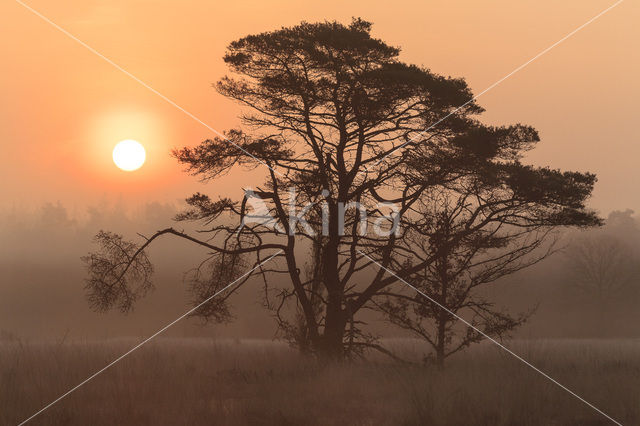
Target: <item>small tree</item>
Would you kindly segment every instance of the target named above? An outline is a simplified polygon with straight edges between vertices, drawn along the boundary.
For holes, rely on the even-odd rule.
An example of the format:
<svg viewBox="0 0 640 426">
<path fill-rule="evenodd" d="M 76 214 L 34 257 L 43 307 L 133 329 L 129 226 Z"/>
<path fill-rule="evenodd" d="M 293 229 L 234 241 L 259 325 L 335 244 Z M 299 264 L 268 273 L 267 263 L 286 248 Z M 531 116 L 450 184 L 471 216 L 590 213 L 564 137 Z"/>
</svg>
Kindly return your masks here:
<svg viewBox="0 0 640 426">
<path fill-rule="evenodd" d="M 426 341 L 433 351 L 424 359 L 432 359 L 441 367 L 447 357 L 485 338 L 482 334 L 459 322 L 455 315 L 461 316 L 487 335 L 502 338 L 524 322 L 530 313 L 513 316 L 497 307 L 480 292 L 485 286 L 542 260 L 552 253 L 555 238 L 548 238 L 558 226 L 569 222 L 564 218 L 551 213 L 535 204 L 549 202 L 527 194 L 531 188 L 500 180 L 480 182 L 475 178 L 473 184 L 451 186 L 434 192 L 419 208 L 424 220 L 405 241 L 409 241 L 418 262 L 427 258 L 434 259 L 408 278 L 409 282 L 434 301 L 406 289 L 385 292 L 376 301 L 376 307 L 393 323 Z M 484 209 L 497 210 L 508 216 L 487 226 L 475 227 L 474 222 Z M 527 211 L 528 220 L 522 220 L 521 212 Z"/>
<path fill-rule="evenodd" d="M 632 284 L 640 279 L 640 259 L 632 248 L 614 236 L 601 233 L 594 235 L 585 235 L 575 238 L 567 248 L 565 254 L 568 276 L 570 284 L 592 303 L 598 315 L 598 322 L 601 334 L 606 330 L 607 314 L 614 302 L 619 301 Z"/>
</svg>

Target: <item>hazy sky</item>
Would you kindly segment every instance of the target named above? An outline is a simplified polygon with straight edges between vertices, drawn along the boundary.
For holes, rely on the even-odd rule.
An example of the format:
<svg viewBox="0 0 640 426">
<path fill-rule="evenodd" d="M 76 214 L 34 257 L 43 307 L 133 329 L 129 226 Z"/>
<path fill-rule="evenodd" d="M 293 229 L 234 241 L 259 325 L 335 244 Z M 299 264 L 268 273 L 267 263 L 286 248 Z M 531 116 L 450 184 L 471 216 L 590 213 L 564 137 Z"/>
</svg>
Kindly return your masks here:
<svg viewBox="0 0 640 426">
<path fill-rule="evenodd" d="M 348 23 L 354 15 L 374 22 L 373 34 L 402 49 L 402 60 L 427 66 L 436 73 L 464 77 L 477 94 L 609 6 L 615 1 L 497 1 L 341 2 L 86 1 L 61 1 L 25 0 L 31 6 L 220 132 L 237 124 L 238 107 L 215 92 L 211 85 L 227 72 L 221 58 L 227 43 L 245 35 L 292 25 L 301 21 L 336 20 Z M 240 187 L 255 185 L 257 173 L 237 172 L 205 188 L 193 178 L 185 175 L 169 154 L 170 148 L 196 144 L 214 133 L 12 0 L 0 2 L 2 33 L 0 40 L 0 153 L 0 207 L 33 206 L 56 200 L 79 209 L 100 199 L 119 199 L 131 205 L 149 201 L 175 201 L 195 191 L 241 196 Z M 596 172 L 600 178 L 591 204 L 603 212 L 629 207 L 640 211 L 637 116 L 636 102 L 640 93 L 640 60 L 638 52 L 640 7 L 636 1 L 626 1 L 478 99 L 487 110 L 483 119 L 491 124 L 527 123 L 539 129 L 543 141 L 527 161 L 556 168 Z M 119 140 L 137 139 L 147 148 L 147 163 L 140 171 L 126 173 L 114 167 L 110 151 Z"/>
</svg>

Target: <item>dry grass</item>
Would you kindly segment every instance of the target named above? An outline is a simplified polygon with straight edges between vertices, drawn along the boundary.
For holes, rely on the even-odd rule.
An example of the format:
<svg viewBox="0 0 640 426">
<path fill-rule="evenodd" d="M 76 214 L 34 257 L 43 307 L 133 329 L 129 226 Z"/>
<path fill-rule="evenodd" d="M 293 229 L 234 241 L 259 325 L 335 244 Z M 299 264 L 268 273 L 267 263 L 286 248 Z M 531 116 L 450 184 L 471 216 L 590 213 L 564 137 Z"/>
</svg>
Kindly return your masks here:
<svg viewBox="0 0 640 426">
<path fill-rule="evenodd" d="M 33 420 L 32 424 L 117 425 L 137 424 L 206 425 L 263 425 L 278 424 L 339 425 L 407 424 L 460 425 L 587 425 L 610 424 L 605 418 L 511 357 L 486 343 L 452 360 L 444 371 L 379 361 L 323 366 L 301 357 L 281 344 L 259 341 L 225 342 L 166 338 L 155 341 L 137 351 Z M 640 424 L 640 341 L 559 341 L 512 342 L 508 344 L 527 359 L 624 424 Z M 135 344 L 131 339 L 105 342 L 38 343 L 0 342 L 0 424 L 17 424 Z M 404 352 L 412 351 L 405 343 Z"/>
</svg>

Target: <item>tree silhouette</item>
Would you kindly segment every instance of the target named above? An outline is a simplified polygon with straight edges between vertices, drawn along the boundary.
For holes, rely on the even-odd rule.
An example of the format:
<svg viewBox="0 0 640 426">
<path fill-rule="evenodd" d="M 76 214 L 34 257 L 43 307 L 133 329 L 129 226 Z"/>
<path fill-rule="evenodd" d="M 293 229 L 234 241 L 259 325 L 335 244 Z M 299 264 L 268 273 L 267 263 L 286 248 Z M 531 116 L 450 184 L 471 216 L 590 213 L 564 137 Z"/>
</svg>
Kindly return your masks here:
<svg viewBox="0 0 640 426">
<path fill-rule="evenodd" d="M 638 257 L 634 250 L 615 236 L 604 234 L 576 237 L 566 249 L 565 254 L 569 282 L 584 297 L 592 304 L 597 315 L 598 332 L 603 335 L 607 330 L 609 323 L 607 316 L 614 301 L 618 301 L 629 294 L 625 294 L 640 277 L 640 266 Z"/>
<path fill-rule="evenodd" d="M 224 58 L 234 75 L 218 81 L 217 91 L 247 107 L 242 119 L 244 128 L 227 131 L 224 138 L 217 138 L 175 151 L 174 156 L 193 174 L 205 181 L 214 180 L 237 166 L 265 171 L 265 182 L 240 201 L 224 198 L 215 200 L 199 192 L 186 200 L 190 207 L 176 219 L 200 222 L 207 238 L 195 237 L 169 227 L 156 233 L 139 246 L 124 246 L 116 236 L 112 244 L 102 240 L 104 251 L 88 257 L 101 260 L 89 265 L 88 289 L 91 300 L 109 295 L 105 302 L 93 304 L 102 310 L 116 304 L 127 310 L 140 292 L 132 286 L 134 279 L 147 277 L 131 271 L 140 265 L 133 259 L 146 258 L 145 248 L 160 236 L 169 235 L 186 239 L 212 252 L 206 286 L 195 292 L 199 299 L 212 294 L 241 273 L 239 265 L 254 266 L 276 252 L 276 257 L 255 271 L 263 277 L 265 306 L 273 309 L 282 333 L 315 353 L 336 358 L 370 347 L 379 347 L 362 322 L 360 312 L 372 307 L 372 300 L 398 280 L 373 266 L 367 255 L 407 280 L 436 260 L 436 256 L 417 257 L 410 235 L 423 224 L 419 206 L 427 202 L 431 191 L 483 176 L 487 188 L 509 192 L 515 205 L 483 203 L 466 230 L 456 233 L 452 245 L 481 229 L 505 222 L 516 226 L 545 219 L 549 226 L 597 224 L 598 218 L 584 206 L 596 179 L 592 174 L 567 173 L 524 166 L 518 161 L 522 152 L 533 147 L 539 139 L 536 131 L 528 126 L 487 127 L 474 118 L 483 111 L 463 79 L 439 76 L 424 68 L 399 61 L 399 49 L 370 36 L 371 24 L 356 18 L 348 27 L 337 22 L 305 23 L 289 28 L 245 37 L 231 43 Z M 215 317 L 214 311 L 227 309 L 228 296 L 248 280 L 244 280 L 202 314 Z M 247 204 L 256 196 L 264 205 L 255 216 Z M 103 261 L 112 263 L 113 271 L 92 266 Z M 491 190 L 476 194 L 480 197 L 492 196 Z M 232 223 L 222 217 L 231 213 Z M 233 259 L 234 267 L 223 266 Z"/>
<path fill-rule="evenodd" d="M 542 260 L 554 252 L 556 228 L 564 223 L 564 219 L 548 216 L 544 208 L 539 210 L 534 200 L 519 197 L 512 184 L 507 185 L 499 179 L 488 181 L 486 173 L 434 190 L 421 202 L 419 210 L 424 220 L 405 235 L 405 241 L 409 242 L 417 261 L 433 259 L 407 278 L 410 283 L 432 299 L 431 300 L 407 287 L 386 290 L 374 298 L 375 309 L 381 311 L 392 323 L 426 341 L 433 351 L 424 358 L 442 366 L 446 358 L 483 339 L 483 335 L 458 321 L 457 315 L 467 320 L 486 335 L 501 338 L 526 321 L 531 312 L 514 316 L 496 306 L 482 291 L 485 286 Z M 475 228 L 476 217 L 486 208 L 502 210 L 507 216 L 485 226 Z M 521 215 L 529 220 L 511 220 Z M 538 216 L 532 213 L 538 209 Z"/>
</svg>

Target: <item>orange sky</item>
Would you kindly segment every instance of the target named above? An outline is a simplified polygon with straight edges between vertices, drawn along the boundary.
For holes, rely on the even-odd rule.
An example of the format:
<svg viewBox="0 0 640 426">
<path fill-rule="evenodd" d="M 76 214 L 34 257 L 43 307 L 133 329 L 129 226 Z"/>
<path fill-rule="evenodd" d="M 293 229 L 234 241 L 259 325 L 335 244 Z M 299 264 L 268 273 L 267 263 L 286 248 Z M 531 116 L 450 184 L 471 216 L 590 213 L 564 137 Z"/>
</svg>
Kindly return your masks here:
<svg viewBox="0 0 640 426">
<path fill-rule="evenodd" d="M 221 58 L 227 43 L 245 35 L 295 24 L 301 21 L 336 20 L 348 23 L 354 15 L 374 22 L 373 34 L 403 48 L 402 60 L 424 65 L 441 74 L 465 77 L 474 91 L 478 93 L 610 5 L 615 1 L 526 1 L 313 2 L 108 1 L 59 1 L 25 0 L 31 6 L 220 132 L 237 124 L 238 108 L 210 88 L 226 71 Z M 0 41 L 0 144 L 2 156 L 0 171 L 0 208 L 35 205 L 58 200 L 75 209 L 104 200 L 121 199 L 127 206 L 149 201 L 176 201 L 196 191 L 241 196 L 240 187 L 255 185 L 257 173 L 238 172 L 206 187 L 184 174 L 168 153 L 172 147 L 197 144 L 212 132 L 12 0 L 0 2 L 2 30 Z M 638 52 L 640 5 L 628 0 L 480 98 L 478 102 L 487 109 L 483 119 L 491 124 L 527 123 L 539 129 L 543 141 L 527 161 L 567 169 L 596 172 L 600 178 L 591 205 L 606 213 L 613 209 L 632 208 L 640 210 L 638 133 L 635 127 L 640 83 L 640 58 Z M 112 147 L 121 139 L 137 139 L 147 148 L 147 163 L 139 171 L 127 173 L 116 168 L 111 159 Z"/>
</svg>

